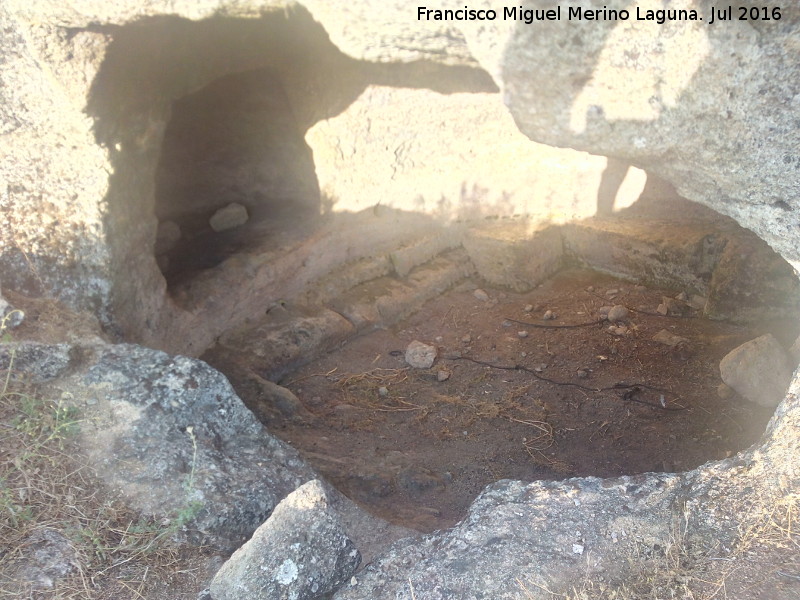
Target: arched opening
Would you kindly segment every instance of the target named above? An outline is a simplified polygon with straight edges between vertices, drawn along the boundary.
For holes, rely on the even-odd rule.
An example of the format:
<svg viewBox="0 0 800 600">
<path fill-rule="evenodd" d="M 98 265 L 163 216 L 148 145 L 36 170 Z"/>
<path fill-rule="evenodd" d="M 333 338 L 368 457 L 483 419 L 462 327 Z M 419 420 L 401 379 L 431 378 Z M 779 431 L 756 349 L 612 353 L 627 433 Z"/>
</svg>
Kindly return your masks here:
<svg viewBox="0 0 800 600">
<path fill-rule="evenodd" d="M 293 230 L 310 226 L 320 214 L 320 199 L 312 155 L 279 77 L 269 68 L 226 75 L 196 92 L 175 101 L 164 134 L 160 159 L 156 173 L 155 212 L 159 222 L 155 250 L 157 260 L 170 286 L 200 271 L 215 267 L 228 256 L 266 239 L 277 240 L 291 235 Z"/>
</svg>

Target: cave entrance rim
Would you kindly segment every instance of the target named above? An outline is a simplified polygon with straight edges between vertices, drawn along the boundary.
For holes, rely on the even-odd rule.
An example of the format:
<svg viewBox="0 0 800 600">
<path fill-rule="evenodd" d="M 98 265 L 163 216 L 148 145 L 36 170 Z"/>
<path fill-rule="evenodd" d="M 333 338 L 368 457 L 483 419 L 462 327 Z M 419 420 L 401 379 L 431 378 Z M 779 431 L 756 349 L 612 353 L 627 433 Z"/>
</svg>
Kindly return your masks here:
<svg viewBox="0 0 800 600">
<path fill-rule="evenodd" d="M 617 214 L 537 227 L 521 217 L 450 224 L 397 249 L 348 263 L 315 282 L 302 294 L 265 303 L 262 314 L 225 333 L 202 357 L 229 377 L 239 395 L 273 434 L 297 448 L 308 462 L 345 494 L 380 517 L 414 529 L 431 531 L 456 524 L 483 487 L 499 479 L 534 480 L 590 476 L 611 477 L 649 472 L 684 472 L 745 450 L 761 438 L 773 411 L 722 389 L 718 363 L 732 348 L 769 332 L 787 349 L 798 334 L 794 271 L 762 241 L 727 218 L 657 188 Z M 436 358 L 429 368 L 414 368 L 405 357 L 413 341 L 432 348 Z M 617 322 L 603 320 L 610 308 L 622 306 L 627 314 Z M 374 224 L 397 217 L 390 212 L 368 215 Z"/>
</svg>

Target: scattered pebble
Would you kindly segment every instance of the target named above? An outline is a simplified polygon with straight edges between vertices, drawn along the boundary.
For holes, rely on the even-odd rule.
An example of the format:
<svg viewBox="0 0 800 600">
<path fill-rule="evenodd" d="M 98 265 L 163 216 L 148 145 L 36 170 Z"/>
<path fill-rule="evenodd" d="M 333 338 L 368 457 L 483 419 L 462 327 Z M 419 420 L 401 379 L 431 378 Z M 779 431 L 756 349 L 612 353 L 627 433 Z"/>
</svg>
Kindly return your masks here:
<svg viewBox="0 0 800 600">
<path fill-rule="evenodd" d="M 688 302 L 690 306 L 696 310 L 703 310 L 705 307 L 708 301 L 707 297 L 699 295 L 692 295 Z"/>
<path fill-rule="evenodd" d="M 558 315 L 551 310 L 548 310 L 544 313 L 543 318 L 545 320 L 552 320 L 556 319 Z"/>
<path fill-rule="evenodd" d="M 686 292 L 680 292 L 675 298 L 680 301 L 686 302 L 688 299 Z"/>
<path fill-rule="evenodd" d="M 587 292 L 594 292 L 595 290 L 594 286 L 588 286 L 586 289 Z"/>
<path fill-rule="evenodd" d="M 436 359 L 437 349 L 433 346 L 414 340 L 408 346 L 405 353 L 405 359 L 408 364 L 415 368 L 427 369 L 431 367 Z"/>
<path fill-rule="evenodd" d="M 0 330 L 11 329 L 18 327 L 24 320 L 25 314 L 22 310 L 16 309 L 12 306 L 0 295 Z"/>
<path fill-rule="evenodd" d="M 545 363 L 541 363 L 539 364 L 538 364 L 533 367 L 534 371 L 538 372 L 542 372 L 546 369 L 548 365 Z"/>
<path fill-rule="evenodd" d="M 388 396 L 389 392 L 388 388 L 383 386 L 378 388 L 378 392 L 379 396 L 384 397 Z"/>
<path fill-rule="evenodd" d="M 246 223 L 249 219 L 249 214 L 246 207 L 238 203 L 233 202 L 216 211 L 213 216 L 209 219 L 209 224 L 215 232 L 219 232 L 238 227 Z"/>
<path fill-rule="evenodd" d="M 717 394 L 720 399 L 725 400 L 732 398 L 735 392 L 731 387 L 724 383 L 721 383 L 717 388 Z"/>
<path fill-rule="evenodd" d="M 662 303 L 657 306 L 656 312 L 661 315 L 666 316 L 669 314 L 669 310 L 666 304 Z"/>
<path fill-rule="evenodd" d="M 661 304 L 665 306 L 667 311 L 667 314 L 677 316 L 684 316 L 690 313 L 690 307 L 687 303 L 675 298 L 663 297 Z"/>
<path fill-rule="evenodd" d="M 533 311 L 534 310 L 534 306 L 531 304 L 527 304 L 523 309 L 524 312 L 529 313 Z"/>
<path fill-rule="evenodd" d="M 462 336 L 461 341 L 463 343 L 468 344 L 472 342 L 472 336 L 469 334 L 465 334 L 467 335 Z"/>
<path fill-rule="evenodd" d="M 615 305 L 608 311 L 607 315 L 607 319 L 611 322 L 617 322 L 623 320 L 627 318 L 629 313 L 628 309 L 624 306 L 620 305 Z"/>
<path fill-rule="evenodd" d="M 577 374 L 578 378 L 583 379 L 584 379 L 588 378 L 589 374 L 588 370 L 583 369 L 579 369 L 576 374 Z"/>
<path fill-rule="evenodd" d="M 482 289 L 478 288 L 479 289 L 474 290 L 473 294 L 476 299 L 480 301 L 485 302 L 489 301 L 490 298 L 487 292 Z"/>
<path fill-rule="evenodd" d="M 508 320 L 504 320 L 502 324 L 502 326 L 507 328 L 512 326 L 513 324 L 512 322 Z"/>
<path fill-rule="evenodd" d="M 439 370 L 437 373 L 437 379 L 439 382 L 443 382 L 448 380 L 450 378 L 451 374 L 449 371 L 445 370 Z"/>
<path fill-rule="evenodd" d="M 620 291 L 619 289 L 613 288 L 614 289 L 610 289 L 606 292 L 606 296 L 611 297 L 618 295 Z"/>
<path fill-rule="evenodd" d="M 611 306 L 603 306 L 598 309 L 598 313 L 601 318 L 603 319 L 607 319 L 608 318 L 608 314 L 613 307 Z"/>
<path fill-rule="evenodd" d="M 518 331 L 517 334 L 519 338 L 526 338 L 529 336 L 529 332 L 527 331 Z"/>
<path fill-rule="evenodd" d="M 608 330 L 612 335 L 619 336 L 623 336 L 627 334 L 629 330 L 627 326 L 623 325 L 617 326 L 609 326 Z"/>
<path fill-rule="evenodd" d="M 652 337 L 653 340 L 668 346 L 675 347 L 682 343 L 688 343 L 689 341 L 687 338 L 679 336 L 670 332 L 665 329 L 662 329 Z"/>
<path fill-rule="evenodd" d="M 795 366 L 790 356 L 783 347 L 772 334 L 765 334 L 730 351 L 720 362 L 720 373 L 722 380 L 740 395 L 750 401 L 766 407 L 774 408 L 784 400 Z"/>
<path fill-rule="evenodd" d="M 441 336 L 436 336 L 435 338 L 435 342 L 438 343 L 442 343 L 443 341 L 443 337 Z"/>
</svg>

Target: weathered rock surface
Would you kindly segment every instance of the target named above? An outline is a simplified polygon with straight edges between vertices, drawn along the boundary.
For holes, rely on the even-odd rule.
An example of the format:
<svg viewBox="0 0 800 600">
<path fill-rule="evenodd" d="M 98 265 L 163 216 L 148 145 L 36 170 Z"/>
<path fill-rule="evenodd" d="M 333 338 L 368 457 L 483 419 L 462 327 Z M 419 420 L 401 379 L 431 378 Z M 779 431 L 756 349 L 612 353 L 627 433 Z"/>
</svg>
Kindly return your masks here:
<svg viewBox="0 0 800 600">
<path fill-rule="evenodd" d="M 594 214 L 596 189 L 606 161 L 588 155 L 534 144 L 518 133 L 485 71 L 462 69 L 458 86 L 452 77 L 459 71 L 436 71 L 430 67 L 430 74 L 420 73 L 417 80 L 429 89 L 411 89 L 401 84 L 410 80 L 390 71 L 384 77 L 400 86 L 371 85 L 341 113 L 310 128 L 306 137 L 312 149 L 322 194 L 338 200 L 339 207 L 357 211 L 379 206 L 390 214 L 393 209 L 423 213 L 447 224 L 456 219 L 482 219 L 489 215 L 538 214 L 559 220 Z M 564 192 L 564 181 L 576 182 L 574 194 Z M 443 139 L 453 139 L 443 148 Z"/>
<path fill-rule="evenodd" d="M 107 485 L 107 492 L 135 510 L 175 526 L 176 535 L 197 543 L 208 543 L 223 552 L 234 550 L 262 524 L 282 498 L 316 475 L 294 450 L 270 435 L 234 393 L 225 377 L 200 361 L 131 345 L 111 345 L 100 342 L 77 344 L 9 343 L 0 345 L 0 370 L 6 369 L 13 356 L 14 373 L 22 373 L 42 397 L 58 398 L 67 406 L 75 406 L 81 415 L 80 448 L 87 465 Z M 364 557 L 371 558 L 390 542 L 415 533 L 369 515 L 337 491 L 327 488 L 327 502 Z M 283 389 L 276 385 L 272 393 L 283 396 Z"/>
<path fill-rule="evenodd" d="M 758 404 L 769 407 L 777 406 L 784 398 L 796 364 L 771 333 L 744 343 L 727 354 L 720 363 L 720 371 L 723 382 L 747 399 Z"/>
<path fill-rule="evenodd" d="M 503 223 L 495 226 L 469 230 L 464 237 L 463 244 L 481 277 L 492 284 L 506 287 L 516 291 L 528 291 L 556 272 L 562 265 L 562 238 L 557 228 L 550 228 L 530 233 L 528 223 Z"/>
<path fill-rule="evenodd" d="M 74 402 L 84 416 L 81 432 L 81 445 L 108 488 L 121 495 L 130 506 L 146 515 L 175 520 L 182 513 L 187 537 L 197 542 L 208 543 L 223 550 L 236 548 L 268 516 L 281 498 L 315 475 L 294 450 L 269 435 L 251 412 L 246 409 L 223 376 L 200 361 L 166 354 L 133 345 L 49 346 L 34 344 L 3 345 L 2 363 L 7 364 L 10 352 L 15 351 L 15 369 L 29 374 L 69 402 Z"/>
<path fill-rule="evenodd" d="M 561 229 L 564 242 L 565 257 L 597 269 L 657 285 L 693 290 L 693 304 L 673 298 L 664 298 L 662 314 L 680 315 L 690 313 L 695 303 L 707 317 L 743 321 L 756 319 L 768 312 L 790 314 L 796 310 L 800 288 L 796 274 L 792 268 L 751 232 L 743 229 L 730 220 L 686 200 L 647 189 L 642 199 L 627 211 L 624 218 L 585 221 L 568 224 Z"/>
<path fill-rule="evenodd" d="M 214 577 L 209 590 L 215 600 L 239 600 L 243 598 L 262 598 L 294 600 L 309 600 L 322 597 L 349 579 L 357 567 L 361 558 L 353 543 L 346 535 L 336 516 L 329 508 L 324 488 L 319 481 L 313 479 L 290 494 L 277 506 L 268 520 L 258 528 L 251 539 L 235 552 Z"/>
<path fill-rule="evenodd" d="M 796 5 L 786 6 L 779 21 L 733 21 L 709 27 L 711 1 L 683 0 L 671 3 L 673 9 L 695 9 L 704 20 L 672 22 L 655 28 L 650 21 L 559 21 L 538 28 L 500 20 L 462 26 L 470 50 L 503 90 L 504 98 L 521 130 L 536 141 L 619 157 L 671 181 L 685 197 L 704 203 L 734 218 L 757 233 L 789 260 L 800 260 L 796 238 L 800 178 L 788 175 L 797 171 L 800 159 L 797 153 L 800 134 L 791 117 L 778 124 L 752 115 L 768 115 L 779 105 L 796 115 L 800 109 L 797 82 L 800 50 L 794 42 L 800 26 L 800 11 Z M 594 0 L 580 5 L 587 9 L 634 9 L 628 0 Z M 641 0 L 634 5 L 642 10 L 664 8 L 658 0 Z M 501 2 L 484 2 L 502 11 Z"/>
<path fill-rule="evenodd" d="M 392 277 L 380 277 L 356 286 L 332 300 L 329 305 L 353 324 L 359 332 L 376 327 L 385 327 L 394 324 L 413 313 L 422 304 L 446 291 L 474 272 L 474 268 L 464 249 L 459 248 L 447 252 L 409 271 L 403 280 Z"/>
<path fill-rule="evenodd" d="M 32 534 L 27 537 L 21 545 L 23 551 L 22 555 L 10 559 L 11 564 L 4 565 L 4 574 L 12 579 L 11 585 L 21 584 L 34 590 L 40 591 L 54 588 L 58 581 L 81 568 L 81 562 L 77 552 L 69 540 L 59 530 L 48 528 L 36 529 Z"/>
<path fill-rule="evenodd" d="M 355 333 L 355 328 L 351 322 L 335 311 L 323 308 L 315 311 L 299 307 L 290 306 L 285 309 L 281 307 L 271 310 L 257 320 L 245 323 L 242 327 L 226 332 L 203 358 L 222 370 L 232 369 L 249 370 L 266 379 L 273 379 L 281 376 L 292 369 L 313 359 L 317 353 L 329 350 Z"/>
<path fill-rule="evenodd" d="M 101 318 L 108 317 L 112 282 L 111 254 L 103 224 L 106 208 L 101 201 L 108 187 L 109 172 L 106 151 L 96 143 L 91 122 L 81 111 L 109 40 L 105 34 L 83 31 L 70 40 L 63 30 L 46 24 L 48 20 L 27 21 L 14 14 L 13 8 L 5 3 L 0 8 L 0 49 L 3 59 L 0 69 L 0 133 L 4 140 L 0 149 L 0 235 L 4 242 L 0 250 L 2 284 L 10 289 L 41 294 L 48 292 L 71 304 L 92 310 Z M 42 68 L 40 61 L 45 54 L 54 64 L 52 69 Z"/>
</svg>

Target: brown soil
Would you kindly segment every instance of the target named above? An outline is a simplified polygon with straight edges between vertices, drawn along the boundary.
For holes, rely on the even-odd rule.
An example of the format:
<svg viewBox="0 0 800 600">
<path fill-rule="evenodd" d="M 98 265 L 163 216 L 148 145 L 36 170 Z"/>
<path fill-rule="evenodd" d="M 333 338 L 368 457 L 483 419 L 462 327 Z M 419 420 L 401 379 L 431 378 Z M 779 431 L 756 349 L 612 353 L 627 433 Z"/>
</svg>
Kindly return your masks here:
<svg viewBox="0 0 800 600">
<path fill-rule="evenodd" d="M 529 294 L 516 294 L 484 287 L 491 299 L 483 303 L 474 296 L 475 283 L 466 284 L 424 305 L 415 316 L 393 328 L 365 334 L 290 375 L 282 383 L 296 394 L 305 407 L 289 419 L 276 414 L 268 425 L 272 433 L 296 447 L 315 468 L 354 500 L 388 521 L 424 531 L 450 526 L 463 517 L 468 506 L 485 485 L 502 478 L 532 480 L 594 475 L 604 477 L 650 471 L 679 471 L 728 456 L 758 441 L 772 412 L 737 397 L 720 399 L 718 362 L 730 349 L 769 330 L 782 339 L 794 334 L 779 322 L 745 326 L 706 320 L 691 314 L 678 318 L 654 314 L 663 295 L 673 296 L 677 292 L 645 288 L 590 271 L 564 271 Z M 597 322 L 599 307 L 621 303 L 631 309 L 627 335 L 612 335 L 607 322 L 569 329 L 551 326 Z M 414 339 L 438 346 L 438 359 L 432 369 L 412 369 L 404 362 L 404 349 Z M 663 328 L 690 341 L 673 348 L 651 339 Z M 558 319 L 545 321 L 541 318 L 546 309 L 557 313 Z M 515 323 L 507 319 L 533 323 L 536 327 Z"/>
</svg>

